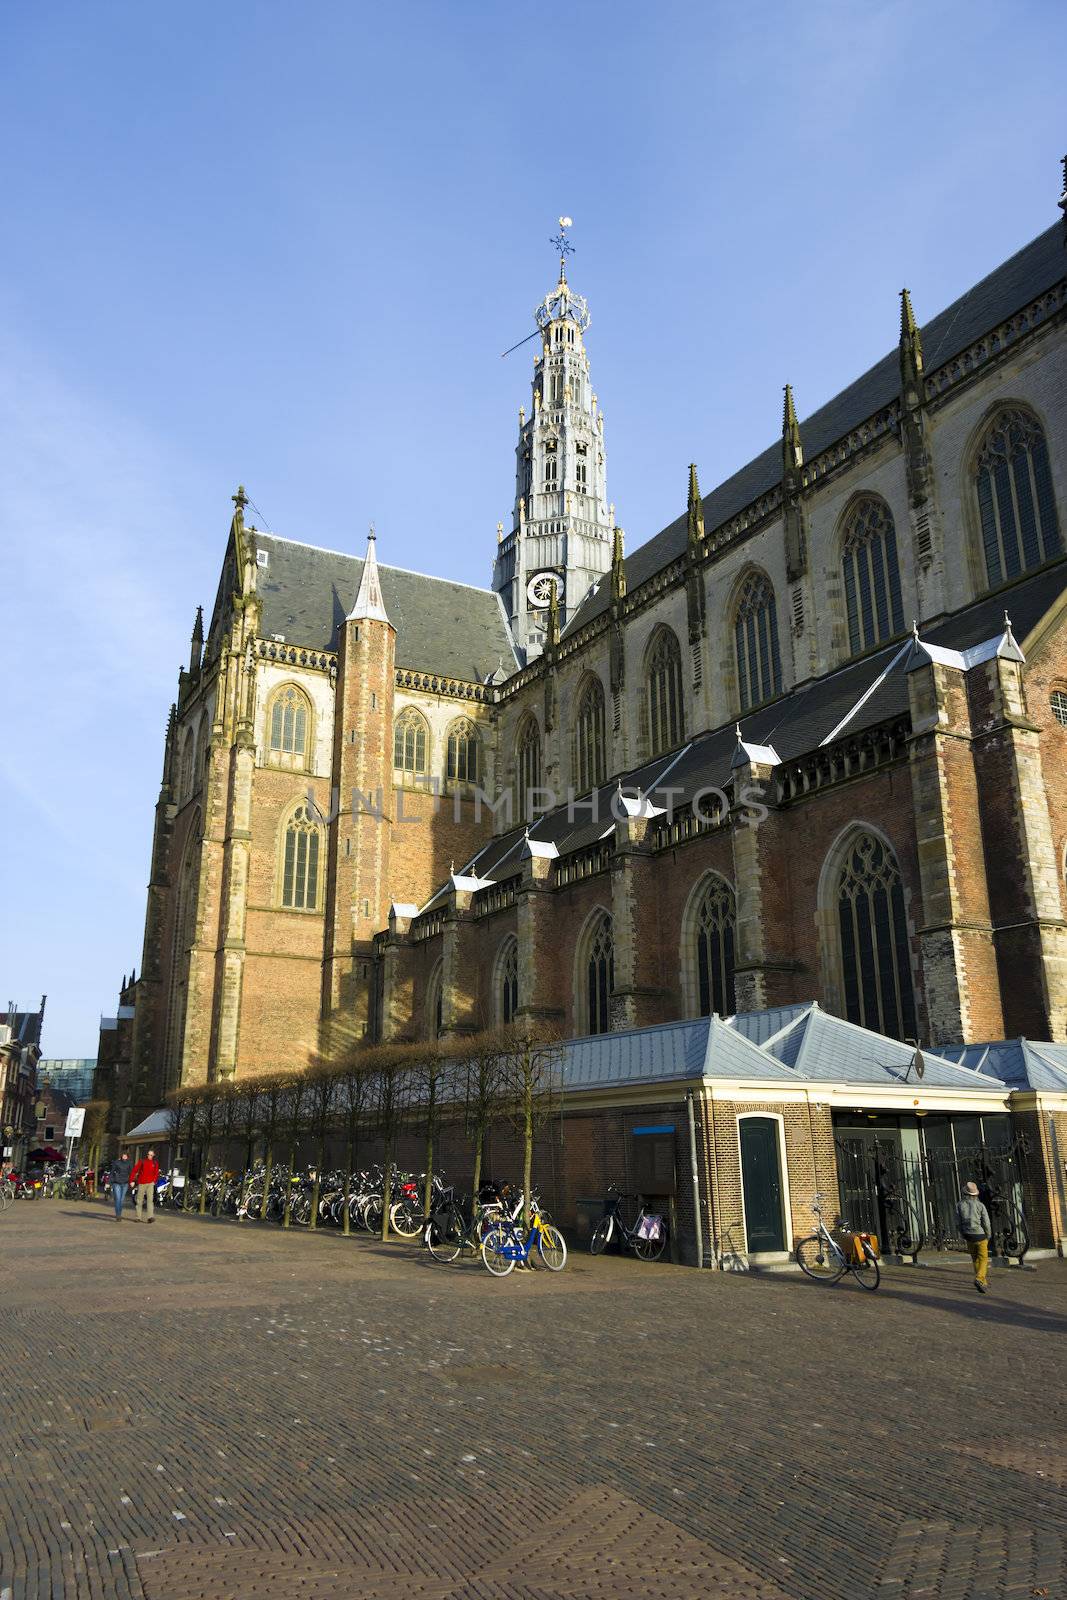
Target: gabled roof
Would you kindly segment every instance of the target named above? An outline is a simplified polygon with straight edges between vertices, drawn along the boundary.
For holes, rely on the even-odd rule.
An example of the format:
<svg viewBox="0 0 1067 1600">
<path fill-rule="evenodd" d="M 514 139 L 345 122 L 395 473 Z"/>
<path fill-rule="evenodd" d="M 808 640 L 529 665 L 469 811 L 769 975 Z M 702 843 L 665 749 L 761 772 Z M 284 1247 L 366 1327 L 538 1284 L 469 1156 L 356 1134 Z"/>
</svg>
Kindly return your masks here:
<svg viewBox="0 0 1067 1600">
<path fill-rule="evenodd" d="M 485 682 L 502 664 L 506 673 L 514 670 L 517 663 L 503 608 L 495 592 L 379 564 L 381 595 L 390 621 L 397 630 L 396 665 L 469 682 Z M 342 627 L 360 588 L 364 559 L 299 543 L 256 530 L 248 535 L 268 560 L 257 568 L 257 591 L 262 601 L 262 631 L 265 637 L 281 636 L 286 642 L 318 650 L 336 650 Z"/>
<path fill-rule="evenodd" d="M 140 1123 L 126 1133 L 120 1136 L 121 1143 L 156 1137 L 160 1138 L 168 1134 L 171 1126 L 170 1113 L 164 1108 L 151 1113 Z"/>
<path fill-rule="evenodd" d="M 954 1090 L 988 1091 L 995 1088 L 1006 1089 L 1007 1085 L 992 1074 L 983 1074 L 932 1051 L 922 1050 L 923 1075 L 920 1080 L 914 1065 L 915 1047 L 871 1031 L 826 1012 L 813 1002 L 765 1041 L 764 1049 L 793 1069 L 798 1077 L 811 1081 L 827 1081 L 843 1084 L 894 1087 L 910 1084 L 916 1089 L 943 1088 Z"/>
<path fill-rule="evenodd" d="M 755 1082 L 795 1081 L 797 1076 L 716 1016 L 604 1034 L 568 1041 L 563 1048 L 562 1082 L 566 1091 L 687 1079 L 745 1080 Z"/>
<path fill-rule="evenodd" d="M 942 1047 L 943 1055 L 983 1074 L 1005 1082 L 1014 1088 L 1028 1088 L 1039 1091 L 1067 1093 L 1067 1045 L 1045 1042 L 1036 1042 L 1021 1038 L 1015 1040 Z"/>
<path fill-rule="evenodd" d="M 920 328 L 926 372 L 931 372 L 1066 277 L 1061 223 L 1056 223 Z M 799 425 L 805 458 L 810 461 L 897 398 L 900 392 L 899 352 L 896 348 Z M 782 482 L 781 440 L 777 439 L 768 448 L 703 498 L 704 525 L 709 535 Z M 630 593 L 680 555 L 687 547 L 687 515 L 684 511 L 674 521 L 625 559 L 627 588 Z M 606 574 L 579 607 L 565 631 L 570 634 L 606 610 L 610 604 L 611 576 Z"/>
</svg>

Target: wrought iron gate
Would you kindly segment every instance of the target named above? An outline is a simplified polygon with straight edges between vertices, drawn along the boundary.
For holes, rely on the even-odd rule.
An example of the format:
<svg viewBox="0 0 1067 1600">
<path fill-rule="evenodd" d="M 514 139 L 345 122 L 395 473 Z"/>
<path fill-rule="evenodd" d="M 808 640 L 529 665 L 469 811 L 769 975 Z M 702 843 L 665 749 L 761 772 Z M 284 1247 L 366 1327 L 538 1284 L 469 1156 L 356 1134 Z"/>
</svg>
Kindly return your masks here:
<svg viewBox="0 0 1067 1600">
<path fill-rule="evenodd" d="M 890 1254 L 916 1257 L 922 1249 L 961 1249 L 965 1246 L 956 1223 L 956 1205 L 966 1181 L 973 1180 L 979 1185 L 979 1196 L 989 1211 L 992 1228 L 991 1254 L 1022 1259 L 1030 1245 L 1025 1198 L 1025 1135 L 1019 1135 L 1004 1149 L 979 1148 L 964 1155 L 948 1150 L 907 1155 L 895 1139 L 853 1137 L 843 1129 L 835 1137 L 841 1212 L 851 1226 L 876 1232 Z"/>
</svg>

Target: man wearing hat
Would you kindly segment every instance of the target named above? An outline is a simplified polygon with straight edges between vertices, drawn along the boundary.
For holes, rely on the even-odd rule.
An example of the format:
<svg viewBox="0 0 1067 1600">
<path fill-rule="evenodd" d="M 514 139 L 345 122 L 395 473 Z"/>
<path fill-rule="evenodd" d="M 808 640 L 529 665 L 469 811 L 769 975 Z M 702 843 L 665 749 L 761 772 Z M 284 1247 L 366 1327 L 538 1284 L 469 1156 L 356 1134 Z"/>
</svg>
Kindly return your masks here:
<svg viewBox="0 0 1067 1600">
<path fill-rule="evenodd" d="M 957 1220 L 960 1231 L 965 1240 L 974 1265 L 976 1290 L 984 1295 L 988 1290 L 988 1253 L 991 1228 L 989 1213 L 979 1198 L 979 1190 L 976 1182 L 970 1181 L 964 1185 L 964 1192 L 957 1205 Z"/>
</svg>

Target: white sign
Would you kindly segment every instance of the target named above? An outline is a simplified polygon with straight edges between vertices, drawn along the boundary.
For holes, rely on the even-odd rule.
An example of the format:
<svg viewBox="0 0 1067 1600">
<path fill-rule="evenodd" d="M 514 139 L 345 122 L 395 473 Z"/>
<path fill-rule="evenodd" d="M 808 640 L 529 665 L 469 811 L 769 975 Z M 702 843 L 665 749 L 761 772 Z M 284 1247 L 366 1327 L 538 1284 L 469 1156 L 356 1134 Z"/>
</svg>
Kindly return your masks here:
<svg viewBox="0 0 1067 1600">
<path fill-rule="evenodd" d="M 85 1108 L 71 1108 L 68 1112 L 66 1121 L 65 1138 L 76 1139 L 81 1138 L 85 1115 Z"/>
</svg>

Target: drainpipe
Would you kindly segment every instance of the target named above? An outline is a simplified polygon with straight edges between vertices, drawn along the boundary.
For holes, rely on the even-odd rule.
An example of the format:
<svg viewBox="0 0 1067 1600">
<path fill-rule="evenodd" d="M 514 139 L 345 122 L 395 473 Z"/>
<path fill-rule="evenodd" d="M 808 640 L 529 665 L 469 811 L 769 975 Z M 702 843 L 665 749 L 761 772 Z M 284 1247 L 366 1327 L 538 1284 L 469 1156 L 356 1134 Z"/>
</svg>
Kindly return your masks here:
<svg viewBox="0 0 1067 1600">
<path fill-rule="evenodd" d="M 694 1108 L 692 1092 L 687 1092 L 686 1100 L 688 1119 L 693 1199 L 696 1237 L 697 1267 L 702 1269 L 704 1264 L 700 1189 Z"/>
</svg>

